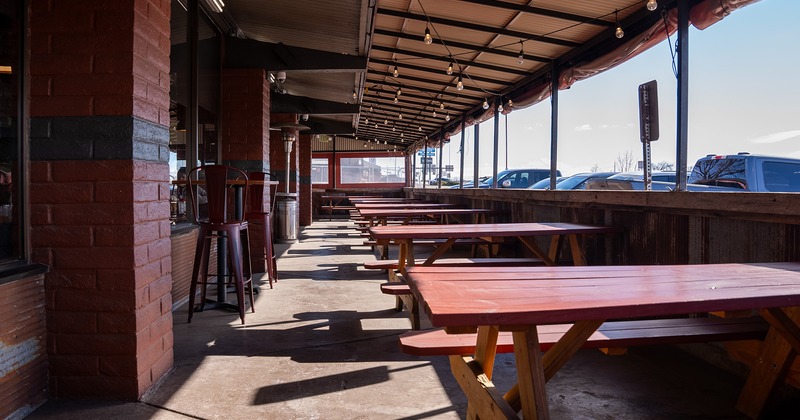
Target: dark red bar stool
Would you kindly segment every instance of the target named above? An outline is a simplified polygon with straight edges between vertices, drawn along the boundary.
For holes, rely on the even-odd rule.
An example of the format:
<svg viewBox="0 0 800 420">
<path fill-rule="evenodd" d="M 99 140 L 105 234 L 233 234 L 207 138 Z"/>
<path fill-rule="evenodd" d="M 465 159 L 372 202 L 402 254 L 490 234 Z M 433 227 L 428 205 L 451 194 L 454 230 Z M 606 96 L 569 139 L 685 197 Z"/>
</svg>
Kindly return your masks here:
<svg viewBox="0 0 800 420">
<path fill-rule="evenodd" d="M 249 198 L 247 202 L 246 218 L 249 223 L 255 225 L 260 225 L 262 228 L 263 245 L 254 251 L 258 258 L 263 258 L 265 262 L 265 270 L 268 277 L 270 288 L 273 288 L 273 282 L 278 282 L 276 259 L 273 246 L 273 233 L 271 223 L 274 205 L 274 198 L 272 190 L 272 186 L 266 186 L 255 182 L 250 184 L 250 191 Z M 248 172 L 248 176 L 251 181 L 270 181 L 271 175 L 266 172 L 255 171 L 253 172 Z"/>
<path fill-rule="evenodd" d="M 242 202 L 247 203 L 249 180 L 245 172 L 239 169 L 223 165 L 205 165 L 192 169 L 188 174 L 188 186 L 193 220 L 199 227 L 197 244 L 190 290 L 188 322 L 192 319 L 198 285 L 202 285 L 200 310 L 202 310 L 206 300 L 207 284 L 217 284 L 219 296 L 224 297 L 228 278 L 235 284 L 237 295 L 238 310 L 243 325 L 245 321 L 245 289 L 249 291 L 250 306 L 254 313 L 254 301 L 249 246 L 248 224 L 245 218 L 246 212 L 236 215 L 236 201 L 236 188 L 240 189 Z M 226 238 L 227 250 L 227 265 L 231 268 L 232 275 L 221 273 L 208 273 L 209 255 L 213 239 Z M 214 281 L 209 281 L 209 277 L 214 277 Z"/>
</svg>

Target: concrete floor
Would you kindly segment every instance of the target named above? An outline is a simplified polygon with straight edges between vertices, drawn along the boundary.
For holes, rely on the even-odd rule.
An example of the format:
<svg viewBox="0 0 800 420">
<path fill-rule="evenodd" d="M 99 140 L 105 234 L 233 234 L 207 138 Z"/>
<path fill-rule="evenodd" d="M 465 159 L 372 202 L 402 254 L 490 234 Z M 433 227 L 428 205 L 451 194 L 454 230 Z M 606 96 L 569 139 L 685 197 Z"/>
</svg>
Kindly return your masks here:
<svg viewBox="0 0 800 420">
<path fill-rule="evenodd" d="M 175 368 L 161 384 L 138 403 L 51 400 L 30 415 L 29 419 L 198 419 L 464 419 L 467 405 L 445 358 L 417 358 L 400 353 L 396 337 L 411 326 L 404 313 L 394 312 L 394 298 L 380 293 L 378 286 L 385 278 L 385 274 L 362 269 L 359 263 L 376 258 L 372 250 L 365 246 L 352 224 L 345 221 L 317 222 L 302 231 L 299 243 L 278 246 L 280 280 L 272 290 L 263 285 L 256 299 L 256 313 L 247 313 L 245 327 L 240 324 L 237 314 L 215 309 L 195 314 L 192 324 L 186 324 L 186 307 L 174 312 Z M 744 380 L 740 376 L 718 368 L 674 347 L 631 348 L 626 356 L 607 356 L 595 350 L 582 350 L 547 384 L 552 417 L 558 419 L 668 419 L 699 418 L 730 419 L 744 418 L 733 407 Z M 766 415 L 771 418 L 797 418 L 800 400 L 792 390 L 783 390 Z M 515 365 L 512 355 L 500 355 L 495 372 L 495 385 L 504 390 L 511 386 Z"/>
</svg>

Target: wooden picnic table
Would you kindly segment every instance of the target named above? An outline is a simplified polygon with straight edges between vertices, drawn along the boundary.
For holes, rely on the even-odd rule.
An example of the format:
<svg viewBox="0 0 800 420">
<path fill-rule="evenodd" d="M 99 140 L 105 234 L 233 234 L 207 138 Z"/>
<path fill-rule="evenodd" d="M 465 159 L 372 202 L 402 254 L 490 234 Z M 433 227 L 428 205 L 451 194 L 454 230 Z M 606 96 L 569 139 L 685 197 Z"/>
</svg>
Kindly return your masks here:
<svg viewBox="0 0 800 420">
<path fill-rule="evenodd" d="M 407 280 L 434 326 L 443 327 L 450 333 L 478 332 L 474 356 L 450 356 L 451 369 L 468 398 L 468 418 L 516 418 L 517 414 L 508 401 L 521 401 L 523 419 L 549 418 L 545 384 L 607 319 L 635 317 L 665 317 L 699 312 L 757 310 L 771 325 L 761 351 L 758 364 L 754 365 L 735 407 L 753 418 L 758 416 L 771 392 L 782 380 L 800 345 L 800 263 L 560 267 L 408 267 Z M 500 395 L 491 382 L 498 331 L 512 331 L 518 383 L 506 395 Z M 542 356 L 538 339 L 537 327 L 562 323 L 574 325 Z"/>
<path fill-rule="evenodd" d="M 343 194 L 339 195 L 335 194 L 331 195 L 322 195 L 321 199 L 323 203 L 320 209 L 328 212 L 329 218 L 332 218 L 333 212 L 335 210 L 349 210 L 354 207 L 346 205 L 347 202 L 352 204 L 354 200 L 363 199 L 378 199 L 383 197 L 381 196 L 351 195 L 345 195 Z"/>
<path fill-rule="evenodd" d="M 377 209 L 369 209 L 359 210 L 361 217 L 370 222 L 370 226 L 380 225 L 378 224 L 386 225 L 386 221 L 389 219 L 401 220 L 404 225 L 415 219 L 426 218 L 441 218 L 442 223 L 452 222 L 461 223 L 462 221 L 458 216 L 471 216 L 473 223 L 481 222 L 485 221 L 485 215 L 497 213 L 497 211 L 492 209 L 450 208 L 428 208 L 406 209 L 393 209 L 379 208 Z"/>
<path fill-rule="evenodd" d="M 402 271 L 404 265 L 415 265 L 414 239 L 446 239 L 446 242 L 439 246 L 422 265 L 430 265 L 456 243 L 457 239 L 480 238 L 491 244 L 502 238 L 516 237 L 537 257 L 547 265 L 555 265 L 559 259 L 561 249 L 565 236 L 569 242 L 574 266 L 586 264 L 579 240 L 579 236 L 597 234 L 607 234 L 619 232 L 618 228 L 613 227 L 570 223 L 500 223 L 494 224 L 409 225 L 397 226 L 375 226 L 369 228 L 370 235 L 381 245 L 387 245 L 393 242 L 400 245 L 398 260 Z M 539 247 L 532 238 L 537 236 L 550 236 L 550 249 L 546 252 Z"/>
<path fill-rule="evenodd" d="M 394 197 L 378 197 L 376 198 L 352 198 L 352 203 L 401 203 L 424 202 L 430 202 L 425 200 L 416 198 Z"/>
</svg>

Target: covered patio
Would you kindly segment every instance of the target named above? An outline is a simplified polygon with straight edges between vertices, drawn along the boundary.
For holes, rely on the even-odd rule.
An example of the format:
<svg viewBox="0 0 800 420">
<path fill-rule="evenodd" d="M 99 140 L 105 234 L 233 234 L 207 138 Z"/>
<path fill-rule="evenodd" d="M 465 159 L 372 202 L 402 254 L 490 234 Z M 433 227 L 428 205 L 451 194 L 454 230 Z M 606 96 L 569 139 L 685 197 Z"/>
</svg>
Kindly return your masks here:
<svg viewBox="0 0 800 420">
<path fill-rule="evenodd" d="M 247 326 L 240 325 L 236 313 L 214 310 L 196 313 L 192 324 L 186 324 L 186 306 L 174 311 L 175 369 L 139 402 L 52 400 L 27 417 L 33 419 L 115 418 L 146 419 L 199 418 L 465 418 L 467 401 L 454 379 L 446 357 L 416 357 L 401 353 L 397 337 L 411 327 L 406 314 L 393 310 L 394 298 L 380 293 L 379 284 L 386 280 L 383 272 L 361 268 L 362 262 L 375 260 L 376 254 L 363 244 L 351 222 L 336 220 L 315 222 L 303 230 L 298 243 L 280 246 L 281 278 L 274 289 L 262 287 L 254 313 L 248 313 Z M 683 348 L 658 346 L 629 348 L 626 355 L 611 356 L 594 349 L 581 350 L 548 385 L 552 419 L 596 418 L 748 418 L 733 407 L 744 381 L 745 365 L 730 359 L 720 346 L 696 345 Z M 764 418 L 791 418 L 800 398 L 796 389 L 784 386 L 770 405 Z M 509 354 L 498 356 L 493 381 L 505 389 L 514 382 L 514 358 Z"/>
</svg>

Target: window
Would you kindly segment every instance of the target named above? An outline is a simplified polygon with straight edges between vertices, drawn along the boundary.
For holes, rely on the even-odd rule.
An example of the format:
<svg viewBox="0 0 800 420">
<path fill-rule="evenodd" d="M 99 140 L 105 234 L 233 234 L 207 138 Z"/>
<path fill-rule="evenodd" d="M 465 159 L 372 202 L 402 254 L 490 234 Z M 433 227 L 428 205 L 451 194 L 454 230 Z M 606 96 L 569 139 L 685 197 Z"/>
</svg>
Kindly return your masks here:
<svg viewBox="0 0 800 420">
<path fill-rule="evenodd" d="M 330 184 L 330 175 L 329 171 L 330 167 L 328 158 L 313 158 L 311 165 L 311 180 L 312 184 L 322 184 L 326 185 Z"/>
<path fill-rule="evenodd" d="M 763 167 L 764 183 L 767 191 L 780 192 L 800 192 L 800 164 L 780 162 L 764 162 Z"/>
<path fill-rule="evenodd" d="M 22 58 L 22 33 L 21 2 L 2 0 L 0 4 L 0 58 L 0 265 L 16 262 L 24 258 L 24 233 L 28 231 L 23 228 L 25 222 L 22 218 L 25 205 L 23 201 L 22 189 L 19 181 L 22 179 L 21 140 L 24 136 L 20 117 L 23 109 L 20 102 L 23 77 Z"/>
<path fill-rule="evenodd" d="M 349 184 L 405 184 L 405 159 L 402 157 L 373 157 L 365 156 L 363 157 L 342 157 L 339 161 L 339 178 L 342 185 Z"/>
</svg>

